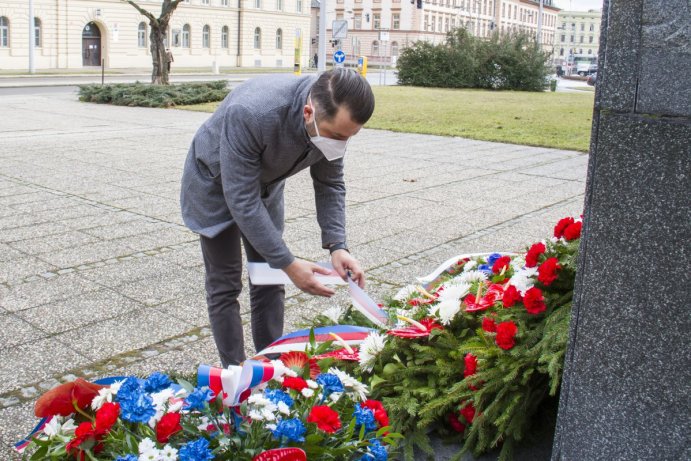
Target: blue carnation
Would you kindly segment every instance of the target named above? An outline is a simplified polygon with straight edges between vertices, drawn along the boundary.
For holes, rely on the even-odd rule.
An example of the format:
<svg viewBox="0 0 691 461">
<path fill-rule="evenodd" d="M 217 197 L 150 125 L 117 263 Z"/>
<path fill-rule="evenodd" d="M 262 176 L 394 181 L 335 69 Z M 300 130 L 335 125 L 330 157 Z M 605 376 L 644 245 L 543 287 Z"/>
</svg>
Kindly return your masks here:
<svg viewBox="0 0 691 461">
<path fill-rule="evenodd" d="M 144 383 L 144 388 L 147 392 L 152 393 L 158 392 L 167 388 L 172 384 L 170 378 L 166 375 L 159 372 L 154 372 L 156 373 L 151 374 L 148 379 Z"/>
<path fill-rule="evenodd" d="M 117 461 L 138 461 L 138 456 L 137 456 L 133 454 L 127 454 L 129 455 L 119 456 L 114 460 Z"/>
<path fill-rule="evenodd" d="M 366 407 L 362 407 L 357 403 L 355 407 L 354 415 L 356 419 L 356 425 L 358 428 L 363 425 L 364 425 L 367 432 L 373 431 L 377 429 L 377 426 L 373 411 Z"/>
<path fill-rule="evenodd" d="M 333 374 L 328 373 L 324 374 L 317 375 L 316 382 L 323 387 L 325 397 L 335 392 L 339 393 L 344 392 L 344 388 L 342 383 L 338 377 Z"/>
<path fill-rule="evenodd" d="M 491 276 L 493 273 L 492 266 L 488 264 L 483 264 L 478 266 L 478 270 L 485 273 L 489 276 Z"/>
<path fill-rule="evenodd" d="M 212 399 L 214 397 L 214 393 L 206 386 L 200 388 L 195 388 L 188 396 L 185 400 L 185 408 L 191 410 L 203 410 L 205 403 Z"/>
<path fill-rule="evenodd" d="M 127 400 L 132 398 L 136 398 L 136 396 L 144 391 L 144 381 L 138 378 L 134 377 L 129 377 L 123 382 L 118 391 L 117 396 L 117 401 Z"/>
<path fill-rule="evenodd" d="M 141 393 L 128 395 L 128 398 L 120 399 L 121 417 L 124 421 L 146 423 L 156 414 L 156 410 L 153 404 L 153 400 L 150 395 L 144 392 L 139 392 Z"/>
<path fill-rule="evenodd" d="M 280 402 L 285 403 L 289 408 L 292 407 L 294 402 L 290 395 L 283 391 L 278 389 L 266 389 L 264 392 L 264 397 L 269 400 L 276 405 Z"/>
<path fill-rule="evenodd" d="M 304 424 L 297 417 L 292 419 L 284 419 L 278 422 L 276 429 L 271 431 L 275 438 L 279 440 L 284 437 L 290 441 L 301 442 L 305 441 L 304 435 L 306 431 Z"/>
<path fill-rule="evenodd" d="M 179 460 L 182 461 L 209 461 L 213 460 L 214 456 L 211 449 L 210 450 L 208 439 L 200 438 L 195 441 L 187 443 L 180 448 L 178 452 Z"/>
<path fill-rule="evenodd" d="M 487 258 L 487 265 L 491 268 L 494 264 L 502 255 L 498 253 L 491 253 Z"/>
<path fill-rule="evenodd" d="M 369 451 L 365 455 L 361 457 L 358 461 L 387 461 L 388 455 L 386 448 L 382 445 L 378 439 L 370 439 Z"/>
</svg>

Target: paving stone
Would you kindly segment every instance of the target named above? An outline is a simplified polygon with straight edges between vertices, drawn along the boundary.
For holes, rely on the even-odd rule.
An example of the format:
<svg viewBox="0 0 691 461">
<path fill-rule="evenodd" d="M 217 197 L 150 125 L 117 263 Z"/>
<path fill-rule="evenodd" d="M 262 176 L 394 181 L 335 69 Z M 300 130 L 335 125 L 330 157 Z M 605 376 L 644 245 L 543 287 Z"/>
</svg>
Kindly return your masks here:
<svg viewBox="0 0 691 461">
<path fill-rule="evenodd" d="M 16 314 L 41 330 L 50 334 L 60 333 L 72 329 L 75 333 L 89 329 L 94 324 L 142 308 L 141 304 L 123 296 L 112 290 L 106 289 L 104 290 L 82 294 L 60 301 L 20 311 Z"/>
<path fill-rule="evenodd" d="M 76 274 L 67 274 L 56 278 L 48 279 L 41 278 L 31 282 L 18 285 L 6 290 L 5 295 L 0 297 L 0 304 L 8 311 L 12 312 L 34 307 L 99 290 L 103 287 Z"/>
<path fill-rule="evenodd" d="M 14 314 L 9 313 L 7 314 L 0 314 L 0 324 L 2 327 L 0 330 L 0 348 L 8 348 L 40 339 L 46 336 L 46 332 L 39 329 L 18 317 Z"/>
<path fill-rule="evenodd" d="M 15 282 L 30 275 L 41 274 L 58 268 L 57 267 L 35 257 L 25 256 L 13 260 L 0 262 L 0 283 L 5 282 Z"/>
</svg>

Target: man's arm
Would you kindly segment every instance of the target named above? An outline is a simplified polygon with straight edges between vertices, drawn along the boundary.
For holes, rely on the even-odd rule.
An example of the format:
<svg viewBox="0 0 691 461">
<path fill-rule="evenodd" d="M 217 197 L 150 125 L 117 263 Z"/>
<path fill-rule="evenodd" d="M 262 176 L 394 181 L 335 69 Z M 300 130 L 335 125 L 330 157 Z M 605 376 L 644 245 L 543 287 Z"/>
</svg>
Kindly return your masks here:
<svg viewBox="0 0 691 461">
<path fill-rule="evenodd" d="M 225 199 L 233 218 L 243 234 L 257 251 L 264 257 L 271 267 L 283 269 L 293 262 L 294 258 L 282 238 L 281 232 L 274 223 L 261 199 L 261 158 L 264 148 L 261 138 L 261 129 L 254 115 L 243 106 L 237 105 L 229 105 L 226 111 L 221 134 L 220 153 L 220 167 Z"/>
<path fill-rule="evenodd" d="M 332 161 L 324 159 L 311 166 L 310 171 L 314 186 L 317 217 L 321 231 L 322 247 L 328 249 L 331 245 L 346 242 L 345 219 L 345 199 L 346 193 L 343 170 L 343 158 Z"/>
</svg>

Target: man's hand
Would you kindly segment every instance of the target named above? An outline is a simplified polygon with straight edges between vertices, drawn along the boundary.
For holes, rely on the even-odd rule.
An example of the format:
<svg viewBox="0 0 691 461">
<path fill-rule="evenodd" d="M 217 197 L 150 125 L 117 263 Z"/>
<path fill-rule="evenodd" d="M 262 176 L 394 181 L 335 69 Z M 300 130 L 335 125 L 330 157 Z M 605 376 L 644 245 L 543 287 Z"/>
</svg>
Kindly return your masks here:
<svg viewBox="0 0 691 461">
<path fill-rule="evenodd" d="M 327 287 L 319 282 L 315 277 L 314 273 L 329 275 L 331 271 L 314 263 L 295 259 L 290 265 L 283 269 L 295 285 L 301 290 L 310 294 L 328 297 L 334 296 L 335 292 L 333 289 Z"/>
<path fill-rule="evenodd" d="M 331 261 L 334 268 L 339 275 L 345 280 L 347 279 L 347 271 L 350 271 L 352 280 L 357 283 L 360 288 L 364 288 L 365 284 L 365 277 L 359 263 L 347 250 L 340 249 L 333 252 L 331 256 Z"/>
</svg>

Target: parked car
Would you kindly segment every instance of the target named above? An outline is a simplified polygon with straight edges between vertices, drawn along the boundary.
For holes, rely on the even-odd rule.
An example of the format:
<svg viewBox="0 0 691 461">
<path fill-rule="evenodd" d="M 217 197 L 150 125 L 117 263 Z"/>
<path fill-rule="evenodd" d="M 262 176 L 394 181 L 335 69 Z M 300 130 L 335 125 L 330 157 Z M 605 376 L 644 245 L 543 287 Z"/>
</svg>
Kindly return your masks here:
<svg viewBox="0 0 691 461">
<path fill-rule="evenodd" d="M 594 74 L 589 75 L 586 82 L 587 82 L 587 84 L 591 86 L 595 86 L 596 84 L 597 77 L 597 73 L 592 73 Z"/>
</svg>

